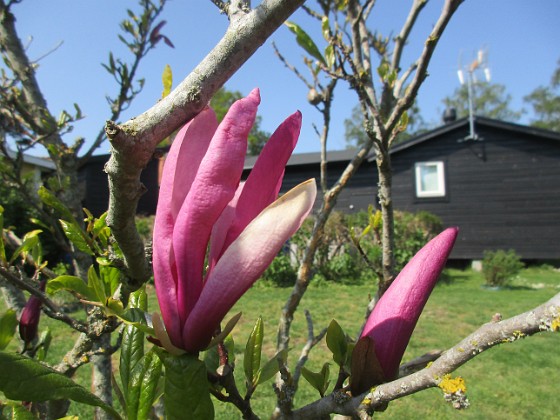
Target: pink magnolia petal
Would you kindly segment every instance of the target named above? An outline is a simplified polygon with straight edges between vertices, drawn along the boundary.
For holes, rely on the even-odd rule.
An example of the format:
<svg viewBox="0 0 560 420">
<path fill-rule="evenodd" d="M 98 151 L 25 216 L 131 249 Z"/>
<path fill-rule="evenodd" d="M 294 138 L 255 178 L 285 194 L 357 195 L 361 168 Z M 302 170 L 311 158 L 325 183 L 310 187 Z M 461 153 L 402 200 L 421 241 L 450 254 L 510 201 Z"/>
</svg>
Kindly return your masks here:
<svg viewBox="0 0 560 420">
<path fill-rule="evenodd" d="M 258 90 L 254 90 L 249 96 L 234 103 L 219 126 L 201 163 L 191 188 L 178 215 L 173 232 L 173 244 L 179 281 L 177 285 L 177 298 L 180 320 L 183 325 L 199 297 L 202 287 L 203 267 L 210 235 L 214 224 L 224 209 L 234 196 L 241 177 L 247 146 L 247 138 L 255 119 L 260 99 Z"/>
<path fill-rule="evenodd" d="M 181 325 L 179 321 L 177 302 L 177 275 L 173 253 L 172 242 L 172 235 L 175 222 L 180 208 L 192 184 L 199 166 L 205 154 L 217 126 L 215 114 L 211 109 L 206 108 L 179 131 L 167 155 L 163 171 L 154 226 L 153 262 L 156 291 L 160 305 L 163 318 L 171 340 L 175 343 L 181 343 Z"/>
<path fill-rule="evenodd" d="M 184 348 L 188 351 L 198 351 L 206 347 L 223 317 L 248 288 L 259 278 L 289 238 L 295 233 L 311 210 L 316 196 L 316 180 L 312 179 L 297 186 L 262 211 L 227 249 L 216 265 L 205 283 L 204 288 L 196 305 L 191 313 L 183 330 Z"/>
<path fill-rule="evenodd" d="M 456 239 L 458 232 L 458 228 L 448 228 L 428 243 L 411 259 L 377 303 L 369 317 L 362 333 L 362 337 L 367 336 L 374 339 L 375 345 L 375 352 L 385 375 L 385 380 L 391 380 L 396 377 L 399 365 L 418 319 L 440 274 L 444 267 Z"/>
<path fill-rule="evenodd" d="M 260 212 L 277 198 L 283 179 L 285 167 L 297 143 L 301 127 L 302 117 L 299 111 L 286 119 L 276 130 L 264 147 L 255 164 L 243 188 L 235 209 L 235 218 L 228 232 L 221 250 L 220 255 L 224 252 L 227 247 L 236 239 L 243 230 Z"/>
<path fill-rule="evenodd" d="M 211 271 L 217 262 L 220 255 L 229 229 L 235 218 L 237 202 L 244 186 L 244 182 L 241 182 L 239 185 L 233 198 L 224 210 L 214 225 L 211 234 L 209 255 L 208 259 L 209 267 L 207 273 Z"/>
</svg>

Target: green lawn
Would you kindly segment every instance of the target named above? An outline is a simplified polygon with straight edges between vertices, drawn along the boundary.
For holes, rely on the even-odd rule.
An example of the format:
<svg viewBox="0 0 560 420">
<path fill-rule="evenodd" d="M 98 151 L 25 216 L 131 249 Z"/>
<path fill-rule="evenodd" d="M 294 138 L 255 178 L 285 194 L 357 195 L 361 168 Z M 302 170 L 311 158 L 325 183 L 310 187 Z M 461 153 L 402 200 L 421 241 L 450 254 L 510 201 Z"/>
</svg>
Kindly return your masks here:
<svg viewBox="0 0 560 420">
<path fill-rule="evenodd" d="M 460 413 L 443 401 L 442 394 L 438 389 L 427 390 L 405 399 L 392 402 L 384 413 L 376 414 L 378 418 L 467 419 L 545 419 L 558 418 L 560 403 L 558 399 L 560 362 L 560 335 L 545 333 L 489 350 L 455 372 L 467 381 L 467 393 L 472 407 Z M 450 270 L 451 283 L 437 286 L 424 311 L 405 356 L 405 362 L 432 349 L 443 349 L 452 346 L 498 312 L 505 318 L 530 309 L 545 301 L 560 291 L 560 273 L 549 269 L 532 268 L 522 272 L 508 289 L 493 291 L 482 288 L 483 279 L 480 274 L 469 271 Z M 300 308 L 311 311 L 317 333 L 335 317 L 349 335 L 356 335 L 363 321 L 364 309 L 373 290 L 371 286 L 344 286 L 333 283 L 309 288 Z M 247 293 L 231 312 L 243 311 L 243 317 L 234 331 L 236 346 L 236 359 L 239 388 L 244 391 L 242 380 L 242 361 L 244 345 L 257 317 L 261 315 L 265 323 L 265 351 L 269 357 L 274 354 L 277 323 L 280 311 L 291 290 L 257 286 Z M 72 344 L 72 335 L 67 328 L 43 317 L 41 327 L 50 326 L 54 336 L 50 359 L 56 362 Z M 257 389 L 253 406 L 260 418 L 268 418 L 275 404 L 271 381 Z M 293 323 L 290 359 L 291 367 L 299 355 L 307 334 L 304 314 L 299 312 Z M 312 352 L 308 367 L 317 371 L 329 358 L 324 341 Z M 296 401 L 298 407 L 314 400 L 319 395 L 302 379 Z M 241 418 L 233 407 L 216 403 L 217 419 Z M 90 366 L 79 369 L 77 380 L 86 386 L 91 374 Z M 83 419 L 91 418 L 91 409 L 74 407 L 71 412 Z M 151 311 L 157 304 L 151 300 Z M 334 363 L 331 368 L 334 377 Z"/>
</svg>

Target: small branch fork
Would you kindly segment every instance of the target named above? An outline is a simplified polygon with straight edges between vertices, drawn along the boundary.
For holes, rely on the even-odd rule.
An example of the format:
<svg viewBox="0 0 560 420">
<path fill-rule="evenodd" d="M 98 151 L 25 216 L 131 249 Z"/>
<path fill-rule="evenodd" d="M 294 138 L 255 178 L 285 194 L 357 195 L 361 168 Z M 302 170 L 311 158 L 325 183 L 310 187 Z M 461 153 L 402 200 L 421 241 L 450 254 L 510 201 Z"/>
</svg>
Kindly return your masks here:
<svg viewBox="0 0 560 420">
<path fill-rule="evenodd" d="M 368 393 L 355 397 L 344 394 L 345 398 L 341 398 L 340 392 L 335 392 L 313 403 L 292 412 L 290 416 L 284 418 L 297 419 L 317 418 L 330 413 L 336 413 L 349 416 L 357 415 L 361 418 L 369 418 L 376 409 L 383 407 L 391 401 L 417 392 L 426 389 L 438 386 L 444 377 L 481 353 L 497 345 L 512 342 L 545 331 L 560 331 L 560 293 L 547 302 L 532 310 L 502 321 L 487 323 L 453 347 L 444 352 L 439 358 L 427 367 L 413 374 L 373 388 Z"/>
</svg>

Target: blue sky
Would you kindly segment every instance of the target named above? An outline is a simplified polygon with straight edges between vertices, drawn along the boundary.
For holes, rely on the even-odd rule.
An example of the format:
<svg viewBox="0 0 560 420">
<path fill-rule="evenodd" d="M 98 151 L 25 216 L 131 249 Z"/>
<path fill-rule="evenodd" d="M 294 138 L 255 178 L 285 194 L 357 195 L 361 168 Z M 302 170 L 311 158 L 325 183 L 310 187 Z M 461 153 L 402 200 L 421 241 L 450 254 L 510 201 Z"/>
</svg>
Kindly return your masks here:
<svg viewBox="0 0 560 420">
<path fill-rule="evenodd" d="M 560 24 L 560 3 L 556 0 L 465 0 L 452 20 L 438 46 L 429 68 L 430 75 L 421 89 L 418 101 L 424 120 L 433 125 L 439 124 L 443 110 L 442 98 L 452 93 L 459 85 L 457 74 L 460 58 L 466 65 L 481 47 L 487 48 L 493 82 L 505 85 L 513 98 L 512 107 L 517 110 L 523 107 L 523 97 L 539 86 L 548 84 L 560 57 Z M 39 62 L 38 78 L 51 110 L 56 113 L 64 109 L 72 110 L 74 102 L 78 103 L 86 116 L 66 138 L 70 142 L 79 135 L 91 140 L 102 127 L 109 113 L 104 95 L 115 93 L 116 87 L 110 76 L 99 64 L 106 59 L 110 50 L 124 57 L 126 53 L 117 38 L 118 23 L 126 16 L 126 8 L 136 8 L 136 1 L 92 0 L 26 0 L 14 7 L 18 33 L 24 42 L 33 37 L 27 51 L 32 60 L 42 56 L 63 40 L 62 46 Z M 139 74 L 146 79 L 145 89 L 123 118 L 127 119 L 149 108 L 161 95 L 161 74 L 166 63 L 172 67 L 176 86 L 212 48 L 227 28 L 228 21 L 209 0 L 190 1 L 170 0 L 162 16 L 168 23 L 161 31 L 174 42 L 175 50 L 162 43 L 144 62 Z M 293 64 L 301 64 L 302 53 L 287 28 L 282 27 L 273 36 L 225 86 L 246 94 L 254 87 L 261 88 L 262 104 L 258 113 L 262 116 L 262 128 L 271 132 L 287 116 L 299 108 L 303 112 L 304 124 L 296 152 L 319 151 L 319 142 L 311 124 L 321 124 L 320 114 L 307 103 L 305 86 L 277 60 L 271 46 L 272 39 Z M 378 0 L 369 26 L 384 35 L 397 34 L 408 12 L 410 0 Z M 355 94 L 341 84 L 335 93 L 332 128 L 329 149 L 341 149 L 345 147 L 343 122 L 357 102 Z M 403 64 L 408 66 L 420 52 L 425 39 L 436 20 L 443 1 L 431 0 L 425 8 L 413 33 Z M 319 40 L 318 27 L 300 10 L 291 18 Z M 519 122 L 528 123 L 532 116 L 528 111 Z M 97 153 L 108 152 L 106 143 Z"/>
</svg>

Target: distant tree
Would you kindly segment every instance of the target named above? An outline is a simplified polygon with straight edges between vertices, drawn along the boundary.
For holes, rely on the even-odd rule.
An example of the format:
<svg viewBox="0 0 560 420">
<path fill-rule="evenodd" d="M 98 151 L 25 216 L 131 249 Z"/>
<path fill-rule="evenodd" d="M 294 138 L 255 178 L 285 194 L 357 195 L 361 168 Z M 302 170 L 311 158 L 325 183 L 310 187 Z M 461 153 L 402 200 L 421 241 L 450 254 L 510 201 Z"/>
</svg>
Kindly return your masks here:
<svg viewBox="0 0 560 420">
<path fill-rule="evenodd" d="M 358 104 L 352 110 L 352 114 L 350 118 L 344 120 L 345 132 L 345 137 L 347 148 L 353 148 L 360 147 L 366 143 L 368 137 L 364 127 L 362 110 Z M 399 134 L 395 142 L 396 143 L 406 140 L 426 130 L 427 128 L 426 124 L 420 113 L 420 109 L 416 103 L 408 110 L 408 122 L 407 129 L 403 132 Z"/>
<path fill-rule="evenodd" d="M 537 88 L 531 93 L 524 97 L 524 101 L 530 104 L 533 108 L 536 118 L 531 124 L 536 127 L 543 128 L 560 132 L 560 61 L 559 59 L 558 66 L 554 72 L 549 86 L 541 86 Z"/>
<path fill-rule="evenodd" d="M 473 98 L 474 114 L 500 120 L 509 121 L 517 121 L 520 117 L 523 111 L 516 111 L 511 108 L 511 96 L 506 90 L 504 85 L 495 83 L 478 81 L 473 84 Z M 468 90 L 467 85 L 462 85 L 450 96 L 445 97 L 442 101 L 447 108 L 455 108 L 457 112 L 457 116 L 460 118 L 468 116 L 469 103 L 468 98 Z"/>
<path fill-rule="evenodd" d="M 244 97 L 240 91 L 230 91 L 225 88 L 220 88 L 212 98 L 210 104 L 214 110 L 219 121 L 221 121 L 232 104 L 236 101 Z M 248 138 L 248 146 L 247 153 L 250 155 L 258 155 L 261 151 L 271 134 L 260 129 L 260 126 L 262 118 L 261 116 L 257 116 L 254 124 Z"/>
</svg>

